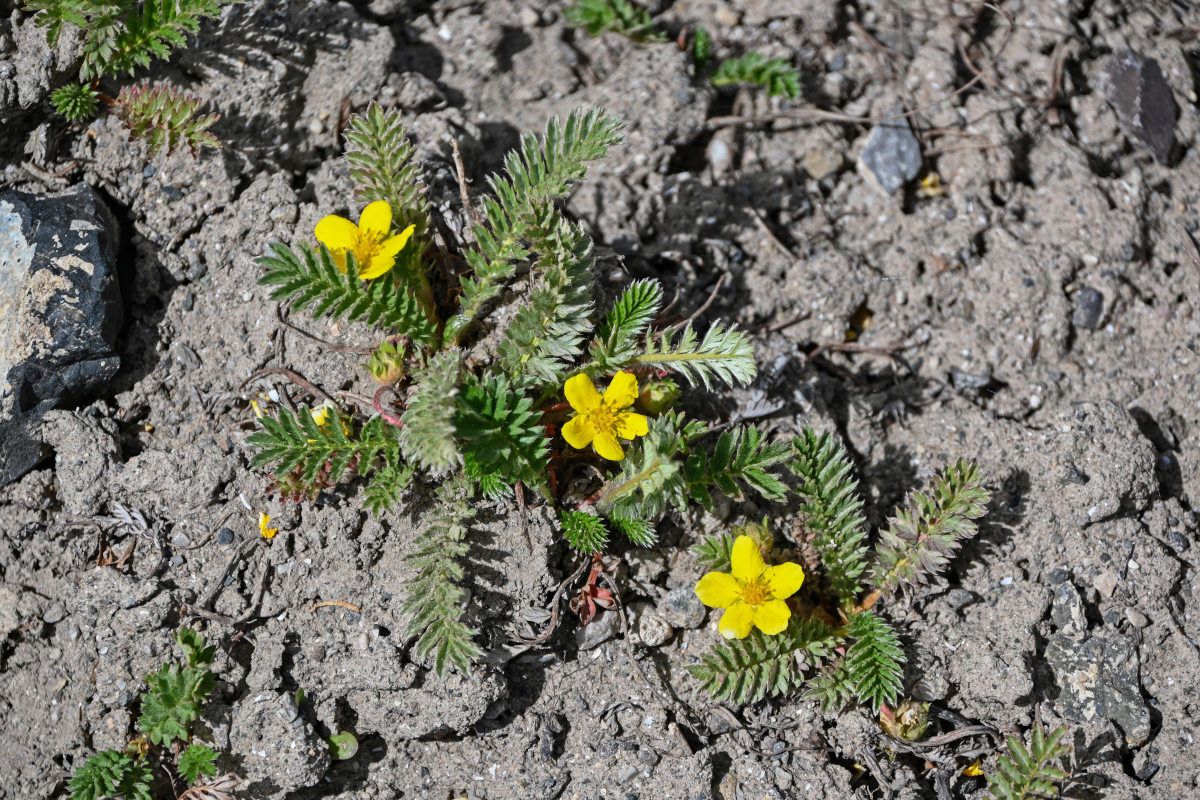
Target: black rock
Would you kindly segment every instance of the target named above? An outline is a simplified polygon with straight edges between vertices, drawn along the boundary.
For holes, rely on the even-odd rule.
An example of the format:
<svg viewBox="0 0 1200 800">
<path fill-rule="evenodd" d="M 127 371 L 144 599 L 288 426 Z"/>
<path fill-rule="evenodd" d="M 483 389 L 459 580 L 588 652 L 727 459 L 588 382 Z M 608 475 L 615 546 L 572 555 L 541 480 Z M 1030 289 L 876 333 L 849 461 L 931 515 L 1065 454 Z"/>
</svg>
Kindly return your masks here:
<svg viewBox="0 0 1200 800">
<path fill-rule="evenodd" d="M 1114 52 L 1103 67 L 1102 82 L 1105 96 L 1114 109 L 1122 125 L 1148 147 L 1160 163 L 1167 164 L 1174 142 L 1174 129 L 1177 117 L 1177 108 L 1169 85 L 1156 61 L 1131 50 L 1125 49 Z"/>
<path fill-rule="evenodd" d="M 120 364 L 114 348 L 123 315 L 115 264 L 117 228 L 114 218 L 90 187 L 83 184 L 59 195 L 45 196 L 12 191 L 0 193 L 0 485 L 5 485 L 31 470 L 47 453 L 39 435 L 40 420 L 45 411 L 84 400 L 114 376 Z"/>
<path fill-rule="evenodd" d="M 1128 747 L 1138 747 L 1148 739 L 1151 732 L 1151 714 L 1141 695 L 1138 651 L 1132 639 L 1120 634 L 1103 631 L 1080 640 L 1077 636 L 1057 633 L 1047 642 L 1045 657 L 1061 690 L 1056 700 L 1057 711 L 1068 720 L 1083 723 L 1106 718 L 1116 724 L 1124 733 Z"/>
<path fill-rule="evenodd" d="M 891 194 L 915 177 L 919 172 L 922 162 L 919 142 L 913 134 L 906 117 L 901 116 L 904 110 L 898 108 L 892 114 L 896 119 L 876 125 L 872 130 L 860 157 L 862 164 L 866 166 L 886 193 Z"/>
<path fill-rule="evenodd" d="M 1104 305 L 1104 295 L 1095 288 L 1085 286 L 1074 295 L 1074 310 L 1072 316 L 1072 323 L 1075 327 L 1093 330 L 1100 327 L 1103 315 Z"/>
</svg>

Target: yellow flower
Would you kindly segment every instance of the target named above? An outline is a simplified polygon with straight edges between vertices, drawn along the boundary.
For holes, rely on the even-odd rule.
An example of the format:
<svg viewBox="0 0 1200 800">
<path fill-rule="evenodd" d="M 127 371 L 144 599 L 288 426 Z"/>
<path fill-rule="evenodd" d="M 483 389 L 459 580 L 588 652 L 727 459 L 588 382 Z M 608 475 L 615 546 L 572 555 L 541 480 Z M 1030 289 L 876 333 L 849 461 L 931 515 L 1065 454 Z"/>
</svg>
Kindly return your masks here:
<svg viewBox="0 0 1200 800">
<path fill-rule="evenodd" d="M 267 539 L 271 539 L 278 533 L 278 529 L 268 527 L 270 519 L 269 515 L 264 512 L 260 512 L 259 519 L 259 527 L 261 535 Z"/>
<path fill-rule="evenodd" d="M 619 461 L 625 457 L 619 439 L 629 440 L 648 434 L 648 420 L 644 415 L 627 410 L 638 398 L 637 380 L 633 374 L 622 371 L 614 376 L 602 398 L 589 377 L 583 374 L 576 375 L 565 381 L 564 392 L 567 400 L 577 414 L 562 427 L 562 435 L 573 448 L 582 449 L 592 444 L 599 455 L 605 459 Z"/>
<path fill-rule="evenodd" d="M 395 257 L 407 244 L 415 229 L 415 225 L 410 225 L 396 236 L 391 236 L 392 211 L 387 201 L 375 201 L 366 206 L 362 212 L 357 226 L 348 219 L 335 215 L 325 216 L 316 226 L 315 233 L 316 239 L 327 247 L 342 273 L 346 273 L 346 252 L 353 253 L 358 267 L 358 277 L 364 279 L 376 278 L 388 272 L 395 264 Z"/>
<path fill-rule="evenodd" d="M 741 535 L 735 540 L 731 555 L 731 574 L 710 572 L 703 576 L 695 588 L 696 595 L 707 607 L 727 609 L 719 622 L 719 630 L 726 639 L 745 638 L 755 626 L 768 636 L 778 634 L 786 628 L 792 613 L 784 600 L 799 590 L 804 580 L 804 572 L 799 564 L 790 562 L 767 567 L 757 544 L 749 536 Z"/>
<path fill-rule="evenodd" d="M 984 775 L 984 772 L 981 767 L 981 759 L 977 758 L 974 762 L 963 770 L 962 775 L 970 777 L 976 777 Z"/>
</svg>

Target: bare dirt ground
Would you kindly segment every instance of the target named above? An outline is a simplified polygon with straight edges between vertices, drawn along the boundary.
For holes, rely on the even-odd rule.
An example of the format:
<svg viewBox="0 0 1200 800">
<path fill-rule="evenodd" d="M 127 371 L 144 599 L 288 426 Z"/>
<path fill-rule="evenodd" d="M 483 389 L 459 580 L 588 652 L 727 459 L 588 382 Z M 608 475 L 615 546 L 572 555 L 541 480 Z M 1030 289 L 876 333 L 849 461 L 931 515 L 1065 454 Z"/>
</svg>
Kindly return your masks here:
<svg viewBox="0 0 1200 800">
<path fill-rule="evenodd" d="M 250 0 L 203 30 L 197 45 L 153 73 L 195 90 L 220 110 L 221 152 L 147 160 L 111 117 L 74 130 L 53 119 L 37 84 L 60 69 L 26 14 L 0 2 L 0 88 L 13 113 L 0 137 L 0 182 L 46 192 L 83 180 L 103 192 L 125 227 L 119 257 L 126 308 L 118 379 L 86 407 L 53 413 L 44 429 L 55 459 L 0 492 L 0 797 L 64 798 L 69 771 L 91 752 L 127 741 L 143 675 L 161 663 L 181 622 L 200 623 L 219 645 L 217 698 L 204 721 L 252 798 L 982 798 L 986 784 L 960 771 L 1000 743 L 985 736 L 902 749 L 861 709 L 825 716 L 805 698 L 740 707 L 713 704 L 683 669 L 716 639 L 714 615 L 696 618 L 685 601 L 701 570 L 686 549 L 702 532 L 765 515 L 786 532 L 790 509 L 737 504 L 722 515 L 670 520 L 656 550 L 622 551 L 625 600 L 655 607 L 675 631 L 662 647 L 626 646 L 611 614 L 580 634 L 570 617 L 543 649 L 512 649 L 512 634 L 538 628 L 555 586 L 577 566 L 538 508 L 528 510 L 528 545 L 512 507 L 485 508 L 474 534 L 470 610 L 491 657 L 472 677 L 441 680 L 410 658 L 398 609 L 406 569 L 400 561 L 421 517 L 421 498 L 381 520 L 366 513 L 356 485 L 300 506 L 266 498 L 267 478 L 248 466 L 249 398 L 268 384 L 238 385 L 262 367 L 290 366 L 326 389 L 366 390 L 358 357 L 329 351 L 280 325 L 253 261 L 268 241 L 306 238 L 321 215 L 351 211 L 336 126 L 344 97 L 359 112 L 372 100 L 403 110 L 425 165 L 435 206 L 460 219 L 450 142 L 458 141 L 477 192 L 520 134 L 580 105 L 601 105 L 627 122 L 626 139 L 567 205 L 610 253 L 605 281 L 656 276 L 690 313 L 725 279 L 704 320 L 734 320 L 753 332 L 762 372 L 754 385 L 691 408 L 709 419 L 747 418 L 783 434 L 804 423 L 839 432 L 854 457 L 873 524 L 949 460 L 977 459 L 994 494 L 979 537 L 955 560 L 948 581 L 888 610 L 906 628 L 907 687 L 940 713 L 938 733 L 981 722 L 1006 735 L 1067 723 L 1073 744 L 1071 798 L 1199 798 L 1200 528 L 1192 505 L 1200 494 L 1200 256 L 1191 237 L 1200 225 L 1198 12 L 1183 2 L 792 0 L 658 2 L 663 27 L 704 24 L 722 48 L 779 54 L 804 71 L 805 99 L 791 104 L 705 85 L 673 43 L 642 45 L 565 28 L 559 3 L 383 0 L 357 4 Z M 1165 165 L 1124 131 L 1099 86 L 1105 58 L 1125 47 L 1157 59 L 1179 105 L 1175 149 Z M 927 174 L 937 174 L 942 189 L 883 195 L 855 164 L 873 123 L 899 106 L 914 112 Z M 138 541 L 125 568 L 99 567 L 95 518 L 140 511 L 149 529 L 115 534 L 116 553 Z M 362 745 L 355 759 L 331 762 L 324 737 L 352 729 Z M 373 344 L 354 326 L 332 330 L 300 317 L 291 320 L 342 344 Z M 281 533 L 266 546 L 251 508 L 268 510 Z M 50 153 L 30 170 L 27 137 L 48 137 Z M 831 349 L 854 327 L 861 350 Z"/>
</svg>

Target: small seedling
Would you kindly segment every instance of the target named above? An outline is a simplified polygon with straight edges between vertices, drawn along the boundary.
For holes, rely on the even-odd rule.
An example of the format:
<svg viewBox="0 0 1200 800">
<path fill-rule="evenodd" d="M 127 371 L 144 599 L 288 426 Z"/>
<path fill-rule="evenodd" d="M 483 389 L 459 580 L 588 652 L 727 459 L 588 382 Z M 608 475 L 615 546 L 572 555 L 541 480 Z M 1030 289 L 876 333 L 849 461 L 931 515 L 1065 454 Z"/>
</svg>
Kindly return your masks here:
<svg viewBox="0 0 1200 800">
<path fill-rule="evenodd" d="M 151 800 L 151 785 L 157 772 L 181 776 L 187 784 L 196 784 L 203 778 L 215 776 L 218 754 L 206 745 L 192 741 L 192 725 L 215 686 L 215 677 L 210 668 L 216 650 L 197 631 L 184 627 L 176 634 L 176 641 L 184 655 L 183 661 L 166 663 L 157 671 L 146 676 L 148 690 L 141 695 L 141 714 L 137 721 L 140 734 L 121 750 L 106 750 L 89 757 L 75 772 L 69 783 L 73 800 L 99 800 L 108 796 L 125 800 Z M 213 799 L 231 796 L 226 793 L 237 785 L 237 780 L 228 774 L 205 786 L 196 786 L 183 795 L 194 798 L 207 797 Z"/>
<path fill-rule="evenodd" d="M 1016 737 L 1009 737 L 1005 740 L 1009 756 L 1001 756 L 997 758 L 995 773 L 987 777 L 991 797 L 995 800 L 1039 800 L 1058 796 L 1060 784 L 1070 776 L 1052 763 L 1067 755 L 1073 748 L 1061 742 L 1067 731 L 1065 725 L 1047 735 L 1039 723 L 1033 728 L 1029 749 Z"/>
<path fill-rule="evenodd" d="M 649 13 L 627 0 L 577 0 L 563 11 L 564 17 L 570 26 L 584 28 L 590 36 L 596 36 L 606 32 L 614 32 L 625 36 L 636 42 L 665 42 L 665 37 L 656 29 Z"/>
<path fill-rule="evenodd" d="M 202 20 L 219 17 L 223 5 L 238 0 L 25 0 L 27 9 L 38 12 L 34 23 L 46 28 L 49 46 L 56 46 L 65 27 L 77 28 L 83 36 L 83 54 L 77 82 L 55 89 L 50 99 L 58 112 L 75 123 L 93 117 L 100 103 L 110 107 L 130 130 L 131 137 L 146 140 L 151 158 L 163 149 L 169 153 L 185 145 L 194 155 L 203 147 L 217 148 L 218 142 L 207 130 L 219 117 L 213 114 L 196 116 L 201 100 L 165 84 L 124 87 L 115 100 L 98 91 L 99 79 L 134 72 L 157 59 L 167 59 L 173 49 L 186 46 L 188 36 L 197 33 Z"/>
<path fill-rule="evenodd" d="M 796 100 L 800 95 L 800 77 L 798 72 L 781 58 L 768 58 L 756 52 L 751 52 L 738 57 L 723 60 L 710 78 L 714 86 L 745 84 L 761 87 L 767 91 L 768 96 L 774 97 L 781 96 Z"/>
</svg>

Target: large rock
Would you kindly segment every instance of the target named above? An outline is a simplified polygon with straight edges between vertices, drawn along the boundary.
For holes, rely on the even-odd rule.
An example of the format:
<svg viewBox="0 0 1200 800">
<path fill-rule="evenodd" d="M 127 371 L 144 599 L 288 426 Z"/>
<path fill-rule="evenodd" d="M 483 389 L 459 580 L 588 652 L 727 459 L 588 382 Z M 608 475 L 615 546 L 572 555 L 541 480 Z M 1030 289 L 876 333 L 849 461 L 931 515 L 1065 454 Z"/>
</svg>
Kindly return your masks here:
<svg viewBox="0 0 1200 800">
<path fill-rule="evenodd" d="M 0 486 L 9 483 L 35 466 L 45 454 L 37 429 L 46 411 L 87 397 L 115 375 L 120 363 L 114 349 L 123 314 L 115 265 L 117 226 L 111 214 L 89 186 L 82 185 L 59 195 L 41 196 L 12 191 L 0 194 Z"/>
</svg>

